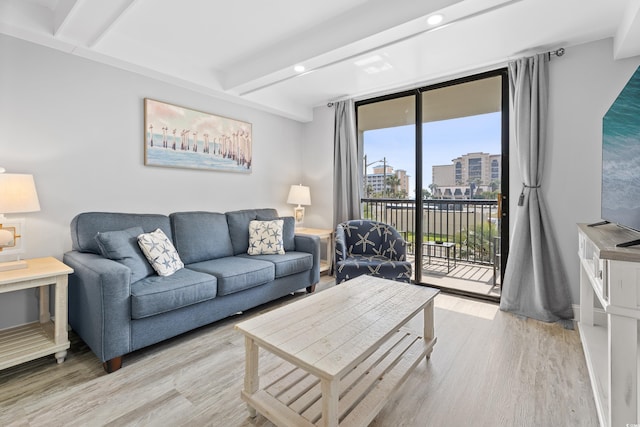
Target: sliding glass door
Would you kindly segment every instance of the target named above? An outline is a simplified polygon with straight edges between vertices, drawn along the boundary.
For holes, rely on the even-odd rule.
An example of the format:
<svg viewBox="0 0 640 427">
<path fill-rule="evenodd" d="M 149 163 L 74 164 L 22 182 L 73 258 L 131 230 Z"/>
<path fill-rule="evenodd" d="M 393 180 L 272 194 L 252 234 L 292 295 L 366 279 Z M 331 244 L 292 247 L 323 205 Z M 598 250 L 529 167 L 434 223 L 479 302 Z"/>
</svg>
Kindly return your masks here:
<svg viewBox="0 0 640 427">
<path fill-rule="evenodd" d="M 414 263 L 414 280 L 454 292 L 492 300 L 499 300 L 502 273 L 507 251 L 507 211 L 502 209 L 508 193 L 508 98 L 506 69 L 356 103 L 360 142 L 363 146 L 363 192 L 362 207 L 364 216 L 391 224 L 400 231 L 408 242 L 409 257 Z"/>
<path fill-rule="evenodd" d="M 362 205 L 364 217 L 375 219 L 391 224 L 399 231 L 408 242 L 413 242 L 415 237 L 415 205 L 414 201 L 416 168 L 416 99 L 415 92 L 397 95 L 358 107 L 358 125 L 360 138 L 364 143 L 363 172 L 363 196 Z"/>
</svg>

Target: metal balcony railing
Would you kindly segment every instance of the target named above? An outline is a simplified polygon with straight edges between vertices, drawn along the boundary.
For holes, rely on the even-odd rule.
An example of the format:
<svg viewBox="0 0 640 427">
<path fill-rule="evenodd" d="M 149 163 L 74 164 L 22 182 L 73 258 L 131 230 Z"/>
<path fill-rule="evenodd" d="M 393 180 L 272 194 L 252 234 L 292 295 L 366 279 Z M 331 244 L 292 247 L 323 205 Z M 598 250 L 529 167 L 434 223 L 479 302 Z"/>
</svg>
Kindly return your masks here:
<svg viewBox="0 0 640 427">
<path fill-rule="evenodd" d="M 423 231 L 422 243 L 432 241 L 454 243 L 456 248 L 456 260 L 474 264 L 493 265 L 494 261 L 494 246 L 499 240 L 498 211 L 497 200 L 477 199 L 428 199 L 423 201 L 422 217 Z M 415 242 L 415 226 L 416 204 L 414 200 L 369 198 L 361 200 L 364 218 L 383 222 L 391 225 L 399 231 L 408 243 L 409 254 L 414 254 Z"/>
</svg>

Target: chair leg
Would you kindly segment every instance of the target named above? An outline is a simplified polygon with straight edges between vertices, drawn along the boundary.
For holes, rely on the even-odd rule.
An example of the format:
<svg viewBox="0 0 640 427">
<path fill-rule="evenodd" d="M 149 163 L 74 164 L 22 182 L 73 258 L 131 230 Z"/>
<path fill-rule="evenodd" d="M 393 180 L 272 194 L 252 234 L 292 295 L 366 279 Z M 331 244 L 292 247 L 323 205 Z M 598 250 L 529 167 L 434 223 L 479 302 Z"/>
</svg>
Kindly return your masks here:
<svg viewBox="0 0 640 427">
<path fill-rule="evenodd" d="M 313 284 L 313 285 L 306 287 L 307 294 L 308 292 L 309 294 L 314 292 L 316 287 L 316 284 Z"/>
</svg>

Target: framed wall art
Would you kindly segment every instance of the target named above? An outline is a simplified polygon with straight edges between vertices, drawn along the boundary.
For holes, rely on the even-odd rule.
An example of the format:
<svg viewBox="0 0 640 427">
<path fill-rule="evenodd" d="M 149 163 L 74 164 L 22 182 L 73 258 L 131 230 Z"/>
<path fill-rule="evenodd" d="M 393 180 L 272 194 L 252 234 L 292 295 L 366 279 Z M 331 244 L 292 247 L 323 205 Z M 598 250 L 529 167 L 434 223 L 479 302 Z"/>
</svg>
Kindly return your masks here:
<svg viewBox="0 0 640 427">
<path fill-rule="evenodd" d="M 252 127 L 249 123 L 145 98 L 144 103 L 144 143 L 145 165 L 250 173 L 252 168 Z"/>
</svg>

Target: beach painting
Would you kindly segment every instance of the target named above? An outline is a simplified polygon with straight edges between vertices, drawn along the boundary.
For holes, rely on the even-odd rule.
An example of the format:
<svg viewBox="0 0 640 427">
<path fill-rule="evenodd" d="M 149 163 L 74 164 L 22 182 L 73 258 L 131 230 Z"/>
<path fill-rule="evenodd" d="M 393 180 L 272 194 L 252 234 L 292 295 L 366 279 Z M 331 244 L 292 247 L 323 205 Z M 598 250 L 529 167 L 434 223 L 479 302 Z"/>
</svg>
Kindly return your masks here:
<svg viewBox="0 0 640 427">
<path fill-rule="evenodd" d="M 638 67 L 609 109 L 603 117 L 602 159 L 601 218 L 640 231 L 640 67 Z"/>
<path fill-rule="evenodd" d="M 144 143 L 145 165 L 247 173 L 251 173 L 252 163 L 252 128 L 250 123 L 198 111 L 147 98 L 144 99 Z"/>
</svg>

